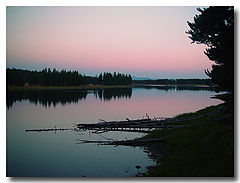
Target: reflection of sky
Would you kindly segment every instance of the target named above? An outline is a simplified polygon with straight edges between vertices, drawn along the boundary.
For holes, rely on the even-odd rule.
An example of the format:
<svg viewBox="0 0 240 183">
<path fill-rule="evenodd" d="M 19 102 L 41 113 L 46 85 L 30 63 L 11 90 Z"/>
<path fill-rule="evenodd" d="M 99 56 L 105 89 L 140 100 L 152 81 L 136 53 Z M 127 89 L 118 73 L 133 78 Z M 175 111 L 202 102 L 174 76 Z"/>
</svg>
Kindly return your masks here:
<svg viewBox="0 0 240 183">
<path fill-rule="evenodd" d="M 121 146 L 113 148 L 113 146 L 98 146 L 95 144 L 77 144 L 76 139 L 101 140 L 106 140 L 104 137 L 121 140 L 132 139 L 142 136 L 143 134 L 120 132 L 110 132 L 106 133 L 101 136 L 87 132 L 76 133 L 71 131 L 67 131 L 54 133 L 26 133 L 24 129 L 37 128 L 52 128 L 56 125 L 58 127 L 72 127 L 73 123 L 80 121 L 81 117 L 91 115 L 91 112 L 86 113 L 91 105 L 85 109 L 82 107 L 88 104 L 83 102 L 81 105 L 72 104 L 64 106 L 60 104 L 55 107 L 46 108 L 42 105 L 31 104 L 26 100 L 21 102 L 16 102 L 7 112 L 7 156 L 9 175 L 14 176 L 88 176 L 92 177 L 99 176 L 134 176 L 139 172 L 134 166 L 139 165 L 142 167 L 140 172 L 146 172 L 146 166 L 154 165 L 154 161 L 149 158 L 142 148 L 137 148 Z M 93 101 L 98 100 L 92 95 L 90 95 L 89 102 Z"/>
<path fill-rule="evenodd" d="M 192 91 L 184 90 L 180 91 L 170 90 L 167 92 L 163 90 L 151 89 L 150 90 L 134 88 L 132 94 L 131 98 L 120 98 L 116 100 L 110 100 L 106 101 L 95 98 L 94 93 L 88 94 L 86 100 L 81 100 L 77 103 L 72 103 L 65 105 L 58 104 L 54 107 L 45 107 L 41 104 L 36 105 L 26 100 L 15 102 L 12 107 L 7 110 L 7 156 L 9 175 L 22 176 L 119 176 L 133 176 L 138 172 L 134 166 L 138 165 L 142 166 L 141 171 L 145 171 L 146 166 L 153 165 L 154 163 L 141 148 L 126 147 L 122 146 L 113 148 L 112 146 L 98 146 L 94 144 L 76 144 L 76 139 L 107 140 L 98 135 L 86 132 L 81 132 L 77 134 L 71 131 L 60 132 L 36 133 L 26 133 L 25 129 L 42 128 L 52 128 L 55 126 L 59 128 L 67 128 L 72 127 L 73 123 L 88 122 L 96 122 L 100 119 L 111 120 L 123 120 L 127 117 L 131 119 L 140 118 L 147 113 L 152 117 L 157 116 L 162 116 L 167 117 L 176 115 L 180 113 L 196 111 L 204 107 L 221 103 L 221 100 L 209 99 L 215 93 L 208 91 Z M 101 135 L 105 137 L 115 139 L 132 139 L 140 136 L 143 134 L 120 132 L 110 132 Z"/>
<path fill-rule="evenodd" d="M 154 161 L 149 158 L 146 153 L 144 153 L 143 149 L 123 146 L 116 147 L 110 146 L 99 146 L 95 144 L 76 144 L 76 138 L 81 139 L 88 139 L 88 132 L 78 135 L 73 132 L 47 133 L 26 133 L 22 130 L 15 134 L 9 134 L 7 141 L 8 145 L 7 149 L 8 159 L 8 165 L 9 175 L 14 176 L 75 176 L 79 177 L 84 176 L 88 176 L 92 177 L 99 176 L 135 176 L 138 172 L 135 166 L 138 165 L 142 166 L 141 172 L 147 171 L 145 166 L 154 165 Z M 122 136 L 128 136 L 123 133 Z M 106 140 L 102 138 L 101 140 Z"/>
<path fill-rule="evenodd" d="M 195 7 L 186 7 L 7 7 L 7 66 L 26 69 L 42 69 L 46 67 L 61 69 L 66 69 L 77 70 L 84 74 L 94 75 L 104 71 L 126 72 L 136 76 L 142 76 L 158 78 L 190 78 L 207 77 L 204 73 L 204 69 L 210 68 L 211 63 L 203 53 L 204 49 L 204 45 L 192 45 L 190 40 L 185 32 L 189 29 L 186 21 L 193 21 L 194 15 L 198 13 Z"/>
<path fill-rule="evenodd" d="M 133 88 L 131 98 L 121 98 L 104 101 L 99 99 L 92 93 L 88 94 L 86 100 L 81 100 L 77 103 L 72 103 L 64 105 L 58 104 L 55 107 L 51 106 L 46 108 L 40 104 L 37 105 L 31 104 L 26 100 L 20 102 L 16 102 L 6 113 L 14 113 L 13 117 L 22 119 L 27 126 L 32 127 L 42 126 L 43 127 L 53 127 L 53 125 L 59 125 L 62 127 L 71 126 L 73 122 L 98 122 L 99 119 L 112 120 L 122 120 L 126 118 L 140 118 L 147 113 L 152 117 L 171 117 L 181 113 L 192 112 L 208 106 L 221 103 L 221 101 L 216 99 L 210 99 L 216 92 L 199 90 L 198 91 L 184 90 L 178 91 L 174 90 L 164 91 L 166 90 L 148 89 L 149 90 L 143 89 Z M 38 116 L 42 116 L 39 119 Z"/>
</svg>

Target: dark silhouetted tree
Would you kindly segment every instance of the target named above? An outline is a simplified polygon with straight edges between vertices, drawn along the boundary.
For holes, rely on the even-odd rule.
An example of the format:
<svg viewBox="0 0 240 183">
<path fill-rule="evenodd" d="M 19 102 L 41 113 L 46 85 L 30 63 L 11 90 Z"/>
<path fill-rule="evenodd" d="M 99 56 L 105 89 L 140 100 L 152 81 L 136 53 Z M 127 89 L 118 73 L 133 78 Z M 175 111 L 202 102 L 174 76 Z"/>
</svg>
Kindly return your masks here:
<svg viewBox="0 0 240 183">
<path fill-rule="evenodd" d="M 103 78 L 102 73 L 101 73 L 98 78 L 98 84 L 103 84 Z"/>
<path fill-rule="evenodd" d="M 196 9 L 201 13 L 199 15 L 195 15 L 193 23 L 187 22 L 190 28 L 186 33 L 191 35 L 189 37 L 192 41 L 192 43 L 203 44 L 207 45 L 206 51 L 204 52 L 210 60 L 216 62 L 212 66 L 212 70 L 210 71 L 206 70 L 205 73 L 212 79 L 214 83 L 218 84 L 220 87 L 229 91 L 233 91 L 234 85 L 234 7 L 227 7 L 223 6 L 219 7 L 215 7 L 211 6 L 211 7 L 200 9 L 201 8 Z"/>
</svg>

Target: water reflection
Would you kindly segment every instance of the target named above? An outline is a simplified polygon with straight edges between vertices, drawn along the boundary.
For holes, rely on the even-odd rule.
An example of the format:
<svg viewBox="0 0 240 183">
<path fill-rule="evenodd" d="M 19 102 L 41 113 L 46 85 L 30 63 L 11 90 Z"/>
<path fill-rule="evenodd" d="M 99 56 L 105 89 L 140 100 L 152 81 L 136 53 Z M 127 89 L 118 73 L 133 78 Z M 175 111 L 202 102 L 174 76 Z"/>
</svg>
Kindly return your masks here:
<svg viewBox="0 0 240 183">
<path fill-rule="evenodd" d="M 59 103 L 63 105 L 66 105 L 66 103 L 76 103 L 80 100 L 84 100 L 87 96 L 87 91 L 77 91 L 79 92 L 72 91 L 57 90 L 59 91 L 52 90 L 49 90 L 47 91 L 30 91 L 12 92 L 8 92 L 7 95 L 7 108 L 9 108 L 13 106 L 13 105 L 16 101 L 29 100 L 30 103 L 39 104 L 40 104 L 46 107 L 54 106 L 54 107 Z"/>
<path fill-rule="evenodd" d="M 97 94 L 99 94 L 95 96 L 102 100 L 103 99 L 104 101 L 108 101 L 114 99 L 127 98 L 131 98 L 132 94 L 132 88 L 108 88 L 104 89 L 101 89 L 97 90 Z"/>
<path fill-rule="evenodd" d="M 64 105 L 72 103 L 77 103 L 81 100 L 85 100 L 88 94 L 93 93 L 94 93 L 95 97 L 101 100 L 108 101 L 113 99 L 126 98 L 131 98 L 132 94 L 132 88 L 106 88 L 108 89 L 88 90 L 57 90 L 35 91 L 29 91 L 11 92 L 7 92 L 7 107 L 8 109 L 12 107 L 15 102 L 25 100 L 29 100 L 30 103 L 37 104 L 35 105 L 40 104 L 46 107 L 50 107 L 51 106 L 55 107 L 58 104 Z"/>
<path fill-rule="evenodd" d="M 199 90 L 204 91 L 216 91 L 214 87 L 204 86 L 190 86 L 182 85 L 184 86 L 171 85 L 165 86 L 167 85 L 138 85 L 140 86 L 135 86 L 135 88 L 139 88 L 152 89 L 164 90 L 167 91 L 172 90 L 179 91 L 186 90 L 195 91 Z"/>
<path fill-rule="evenodd" d="M 86 90 L 56 90 L 34 91 L 29 91 L 11 92 L 7 92 L 7 107 L 8 109 L 12 107 L 15 102 L 25 100 L 29 100 L 30 103 L 39 104 L 44 105 L 42 106 L 48 107 L 52 106 L 54 107 L 59 103 L 64 106 L 68 103 L 68 104 L 73 103 L 77 103 L 81 100 L 85 100 L 88 94 L 93 93 L 96 98 L 101 100 L 106 101 L 114 100 L 122 98 L 130 99 L 132 96 L 132 88 L 104 88 L 106 89 Z M 172 90 L 176 91 L 189 90 L 193 91 L 195 90 L 210 91 L 214 91 L 214 88 L 208 87 L 204 87 L 182 86 L 173 86 L 151 85 L 144 85 L 142 86 L 136 86 L 133 88 L 154 89 L 168 91 L 172 91 Z"/>
<path fill-rule="evenodd" d="M 173 117 L 179 114 L 183 113 L 196 111 L 205 107 L 222 103 L 220 100 L 209 98 L 216 93 L 212 91 L 204 91 L 200 90 L 196 91 L 187 90 L 177 91 L 173 89 L 166 91 L 155 87 L 147 89 L 143 88 L 92 90 L 44 91 L 7 93 L 7 105 L 12 108 L 6 111 L 7 119 L 6 125 L 7 139 L 7 176 L 13 176 L 58 177 L 60 176 L 77 177 L 83 176 L 92 177 L 100 176 L 105 177 L 110 176 L 114 177 L 133 176 L 140 172 L 137 171 L 145 172 L 147 166 L 155 165 L 154 160 L 150 159 L 143 149 L 124 146 L 112 147 L 114 146 L 99 146 L 96 144 L 86 144 L 76 145 L 75 139 L 96 140 L 105 140 L 109 138 L 116 140 L 129 140 L 140 137 L 143 134 L 126 132 L 107 132 L 103 134 L 104 138 L 97 134 L 86 131 L 78 133 L 72 133 L 72 131 L 63 131 L 59 133 L 25 133 L 25 129 L 46 128 L 71 128 L 74 123 L 94 123 L 101 119 L 108 121 L 130 119 L 137 119 L 143 117 L 147 113 L 151 118 L 156 117 Z M 138 164 L 143 169 L 135 169 Z"/>
</svg>

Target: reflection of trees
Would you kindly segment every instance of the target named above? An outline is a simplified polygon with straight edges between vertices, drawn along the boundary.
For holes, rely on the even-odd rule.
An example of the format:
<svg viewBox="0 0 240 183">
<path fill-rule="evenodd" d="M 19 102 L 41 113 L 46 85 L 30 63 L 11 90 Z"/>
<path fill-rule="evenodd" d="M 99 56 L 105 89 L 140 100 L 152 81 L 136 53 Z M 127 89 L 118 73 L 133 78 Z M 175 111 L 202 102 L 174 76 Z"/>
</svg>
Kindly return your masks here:
<svg viewBox="0 0 240 183">
<path fill-rule="evenodd" d="M 106 101 L 113 99 L 126 98 L 131 98 L 132 94 L 132 88 L 107 88 L 103 89 L 100 89 L 96 92 L 98 92 L 98 97 L 102 100 L 103 98 L 105 102 Z"/>
<path fill-rule="evenodd" d="M 7 108 L 12 107 L 13 103 L 17 101 L 25 100 L 29 100 L 32 103 L 37 104 L 35 105 L 40 104 L 46 107 L 49 106 L 49 108 L 52 104 L 54 107 L 59 103 L 63 105 L 65 105 L 68 103 L 76 103 L 80 100 L 86 99 L 87 94 L 87 90 L 74 91 L 68 90 L 69 91 L 63 90 L 49 90 L 47 91 L 32 91 L 12 92 L 8 92 L 7 95 Z"/>
<path fill-rule="evenodd" d="M 89 92 L 89 90 L 47 90 L 45 91 L 31 91 L 11 92 L 7 92 L 7 108 L 12 107 L 15 102 L 17 101 L 28 100 L 32 103 L 37 104 L 35 105 L 40 104 L 46 107 L 50 107 L 51 106 L 55 107 L 58 104 L 65 105 L 68 103 L 76 103 L 80 101 L 78 100 L 85 100 Z M 103 89 L 98 89 L 93 91 L 94 94 L 96 98 L 101 100 L 108 101 L 114 99 L 126 98 L 131 98 L 132 94 L 132 88 L 107 88 Z M 182 86 L 173 86 L 175 85 L 167 86 L 159 86 L 153 85 L 151 86 L 147 85 L 149 86 L 136 86 L 136 88 L 151 89 L 166 90 L 164 91 L 175 90 L 179 91 L 182 90 L 197 90 L 214 91 L 214 88 L 210 87 L 204 87 Z"/>
<path fill-rule="evenodd" d="M 85 100 L 89 91 L 90 90 L 48 90 L 44 91 L 31 91 L 11 92 L 7 92 L 7 108 L 9 108 L 13 106 L 13 105 L 16 101 L 29 100 L 30 103 L 39 104 L 40 104 L 46 107 L 55 106 L 60 103 L 61 105 L 65 105 L 68 103 L 76 103 L 80 100 Z M 123 97 L 128 98 L 130 98 L 132 94 L 132 88 L 109 88 L 105 89 L 102 89 L 94 90 L 95 97 L 105 101 L 107 100 L 123 98 Z"/>
</svg>

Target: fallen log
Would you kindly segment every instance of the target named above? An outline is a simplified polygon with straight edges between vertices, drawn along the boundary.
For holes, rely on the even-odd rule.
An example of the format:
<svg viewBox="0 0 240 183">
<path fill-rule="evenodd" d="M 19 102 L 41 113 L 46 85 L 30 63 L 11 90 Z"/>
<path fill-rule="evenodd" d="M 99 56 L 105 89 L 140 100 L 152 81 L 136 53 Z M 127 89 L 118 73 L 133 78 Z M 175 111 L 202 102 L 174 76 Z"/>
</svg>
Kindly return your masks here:
<svg viewBox="0 0 240 183">
<path fill-rule="evenodd" d="M 110 141 L 96 140 L 87 140 L 75 139 L 79 142 L 76 144 L 89 143 L 94 143 L 102 145 L 119 145 L 134 146 L 138 146 L 146 143 L 150 143 L 163 142 L 167 140 L 164 138 L 156 138 L 158 139 L 154 138 L 156 139 L 142 139 L 126 140 L 117 141 L 115 140 Z"/>
<path fill-rule="evenodd" d="M 150 133 L 151 131 L 152 130 L 148 130 L 138 129 L 140 130 L 136 129 L 123 129 L 125 128 L 121 129 L 120 128 L 116 129 L 109 129 L 109 128 L 102 130 L 103 129 L 99 129 L 95 128 L 97 129 L 92 129 L 90 130 L 95 130 L 95 131 L 91 133 L 94 133 L 98 134 L 105 133 L 111 131 L 117 131 L 130 132 L 145 133 Z"/>
<path fill-rule="evenodd" d="M 104 133 L 110 131 L 119 131 L 138 132 L 149 133 L 151 130 L 167 128 L 168 129 L 172 129 L 185 127 L 190 125 L 174 125 L 173 123 L 175 122 L 188 121 L 201 118 L 203 117 L 215 115 L 219 113 L 222 113 L 225 109 L 226 108 L 222 107 L 217 110 L 203 115 L 202 114 L 197 116 L 191 117 L 187 117 L 183 118 L 183 117 L 166 118 L 160 117 L 151 119 L 147 114 L 145 115 L 149 118 L 137 119 L 133 120 L 126 117 L 126 121 L 110 121 L 108 122 L 102 119 L 98 120 L 102 122 L 96 123 L 91 123 L 85 124 L 77 123 L 79 124 L 74 124 L 74 128 L 56 128 L 42 129 L 38 129 L 24 130 L 27 132 L 39 132 L 46 131 L 44 132 L 51 131 L 60 131 L 71 130 L 75 131 L 84 130 L 82 131 L 89 130 L 95 130 L 94 134 L 95 133 Z"/>
<path fill-rule="evenodd" d="M 25 132 L 41 132 L 56 131 L 61 131 L 72 130 L 76 130 L 73 128 L 50 128 L 46 129 L 33 129 L 25 130 Z"/>
<path fill-rule="evenodd" d="M 133 146 L 137 146 L 142 145 L 148 143 L 150 143 L 163 142 L 167 140 L 164 138 L 161 138 L 157 139 L 138 139 L 132 140 L 118 141 L 114 141 L 104 145 L 120 145 Z"/>
</svg>

